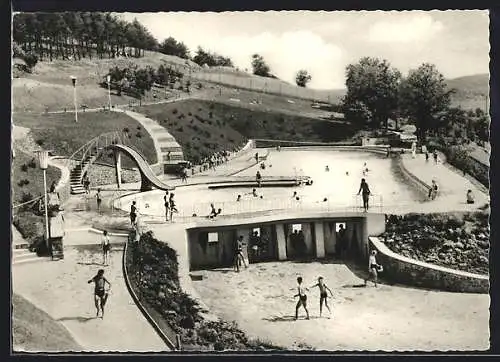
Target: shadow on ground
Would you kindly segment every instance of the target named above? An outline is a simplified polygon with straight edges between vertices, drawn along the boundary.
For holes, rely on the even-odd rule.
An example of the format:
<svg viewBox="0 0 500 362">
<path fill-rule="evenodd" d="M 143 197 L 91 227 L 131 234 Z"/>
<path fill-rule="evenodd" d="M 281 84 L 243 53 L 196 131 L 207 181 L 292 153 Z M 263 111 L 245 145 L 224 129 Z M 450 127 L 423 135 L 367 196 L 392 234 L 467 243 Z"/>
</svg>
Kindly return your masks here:
<svg viewBox="0 0 500 362">
<path fill-rule="evenodd" d="M 77 321 L 81 323 L 84 323 L 94 319 L 96 319 L 96 317 L 86 317 L 78 316 L 74 317 L 64 317 L 56 320 L 61 322 L 66 321 Z"/>
</svg>

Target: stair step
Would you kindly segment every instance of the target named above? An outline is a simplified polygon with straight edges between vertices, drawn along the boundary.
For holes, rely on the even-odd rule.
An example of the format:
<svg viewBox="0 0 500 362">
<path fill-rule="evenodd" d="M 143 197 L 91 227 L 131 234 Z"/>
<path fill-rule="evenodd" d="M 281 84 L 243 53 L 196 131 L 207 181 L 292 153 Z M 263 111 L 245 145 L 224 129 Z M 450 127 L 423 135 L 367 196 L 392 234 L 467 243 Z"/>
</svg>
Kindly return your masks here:
<svg viewBox="0 0 500 362">
<path fill-rule="evenodd" d="M 49 257 L 39 257 L 35 255 L 30 258 L 21 260 L 12 260 L 12 264 L 18 265 L 19 264 L 24 264 L 36 262 L 46 261 L 50 261 L 52 259 Z"/>
<path fill-rule="evenodd" d="M 35 252 L 25 251 L 25 253 L 23 254 L 17 254 L 13 255 L 13 259 L 12 257 L 13 262 L 16 262 L 34 258 L 38 258 L 38 257 Z"/>
<path fill-rule="evenodd" d="M 84 190 L 78 191 L 80 190 L 73 190 L 72 189 L 71 194 L 76 195 L 84 194 L 85 192 Z"/>
<path fill-rule="evenodd" d="M 83 186 L 77 185 L 71 185 L 71 188 L 74 190 L 85 190 Z"/>
</svg>

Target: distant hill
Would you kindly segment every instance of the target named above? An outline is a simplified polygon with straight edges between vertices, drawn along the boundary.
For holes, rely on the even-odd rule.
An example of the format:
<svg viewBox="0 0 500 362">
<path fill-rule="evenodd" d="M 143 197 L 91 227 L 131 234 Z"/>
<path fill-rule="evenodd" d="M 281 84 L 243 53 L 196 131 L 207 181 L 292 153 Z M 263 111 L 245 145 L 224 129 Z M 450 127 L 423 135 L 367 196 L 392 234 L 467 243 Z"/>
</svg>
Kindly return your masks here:
<svg viewBox="0 0 500 362">
<path fill-rule="evenodd" d="M 464 109 L 471 109 L 480 108 L 484 110 L 487 106 L 486 101 L 489 107 L 489 74 L 478 74 L 476 75 L 466 76 L 447 80 L 448 88 L 457 90 L 452 97 L 452 106 L 458 106 Z"/>
</svg>

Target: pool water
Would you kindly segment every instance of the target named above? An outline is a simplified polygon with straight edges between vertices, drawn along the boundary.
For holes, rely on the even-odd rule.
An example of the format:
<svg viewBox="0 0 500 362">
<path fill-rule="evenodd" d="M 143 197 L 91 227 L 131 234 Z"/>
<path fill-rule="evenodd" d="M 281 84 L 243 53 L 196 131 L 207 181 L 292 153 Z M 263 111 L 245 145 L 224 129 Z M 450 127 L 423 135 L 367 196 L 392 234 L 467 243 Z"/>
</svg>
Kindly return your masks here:
<svg viewBox="0 0 500 362">
<path fill-rule="evenodd" d="M 174 191 L 177 207 L 181 215 L 188 216 L 195 214 L 206 217 L 210 211 L 210 203 L 214 203 L 215 209 L 222 208 L 223 214 L 229 214 L 291 208 L 315 208 L 324 210 L 347 209 L 359 209 L 362 205 L 361 197 L 357 195 L 361 178 L 365 178 L 370 188 L 372 195 L 370 202 L 372 208 L 391 205 L 412 204 L 419 202 L 419 197 L 412 188 L 401 180 L 392 169 L 392 160 L 382 155 L 366 152 L 322 150 L 310 150 L 271 150 L 265 162 L 266 168 L 262 169 L 256 165 L 237 174 L 234 176 L 255 176 L 258 169 L 264 178 L 268 176 L 286 176 L 303 175 L 312 177 L 313 184 L 309 186 L 257 188 L 258 197 L 251 196 L 253 187 L 245 188 L 227 188 L 210 190 L 207 185 L 198 185 L 179 187 Z M 165 212 L 163 204 L 163 192 L 158 190 L 142 194 L 137 198 L 141 214 L 163 216 Z M 299 201 L 292 197 L 294 191 L 298 193 Z M 364 176 L 362 171 L 365 163 L 368 171 Z M 237 195 L 242 195 L 241 201 L 236 203 Z M 330 171 L 325 171 L 327 165 Z"/>
</svg>

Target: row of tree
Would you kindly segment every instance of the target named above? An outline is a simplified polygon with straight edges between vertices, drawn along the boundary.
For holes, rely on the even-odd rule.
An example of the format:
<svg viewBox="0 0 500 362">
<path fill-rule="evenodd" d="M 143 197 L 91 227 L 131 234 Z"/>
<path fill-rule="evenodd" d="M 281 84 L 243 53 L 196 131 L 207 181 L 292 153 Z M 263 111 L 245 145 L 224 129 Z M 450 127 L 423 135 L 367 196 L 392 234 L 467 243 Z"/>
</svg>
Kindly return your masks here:
<svg viewBox="0 0 500 362">
<path fill-rule="evenodd" d="M 20 45 L 25 52 L 32 52 L 37 55 L 40 60 L 47 58 L 51 60 L 56 59 L 78 59 L 95 56 L 99 58 L 122 56 L 133 56 L 138 57 L 144 55 L 144 50 L 155 50 L 159 47 L 157 41 L 139 21 L 127 22 L 109 13 L 93 12 L 55 12 L 53 13 L 18 13 L 13 18 L 13 40 Z"/>
<path fill-rule="evenodd" d="M 121 96 L 123 91 L 133 95 L 141 97 L 145 92 L 150 90 L 155 83 L 173 89 L 175 84 L 181 81 L 184 74 L 169 67 L 162 65 L 160 65 L 157 70 L 150 66 L 144 68 L 140 68 L 135 64 L 132 63 L 125 67 L 120 67 L 116 66 L 109 69 L 108 75 L 110 75 L 111 84 L 111 88 L 117 91 L 117 95 Z M 100 85 L 107 88 L 106 76 Z M 186 88 L 189 88 L 190 84 L 189 80 L 186 85 Z"/>
<path fill-rule="evenodd" d="M 484 128 L 488 121 L 487 116 L 480 110 L 474 113 L 473 117 L 462 110 L 451 107 L 451 96 L 454 90 L 448 88 L 444 77 L 433 64 L 425 63 L 415 69 L 410 70 L 405 78 L 399 70 L 390 65 L 388 61 L 364 56 L 358 63 L 348 65 L 346 69 L 346 81 L 347 93 L 342 102 L 342 109 L 348 119 L 360 126 L 377 127 L 388 127 L 388 119 L 408 118 L 417 128 L 417 137 L 421 140 L 425 140 L 429 130 L 437 132 L 441 129 L 448 130 L 462 122 L 461 128 L 470 129 L 471 133 L 481 138 L 487 137 L 488 131 Z"/>
</svg>

